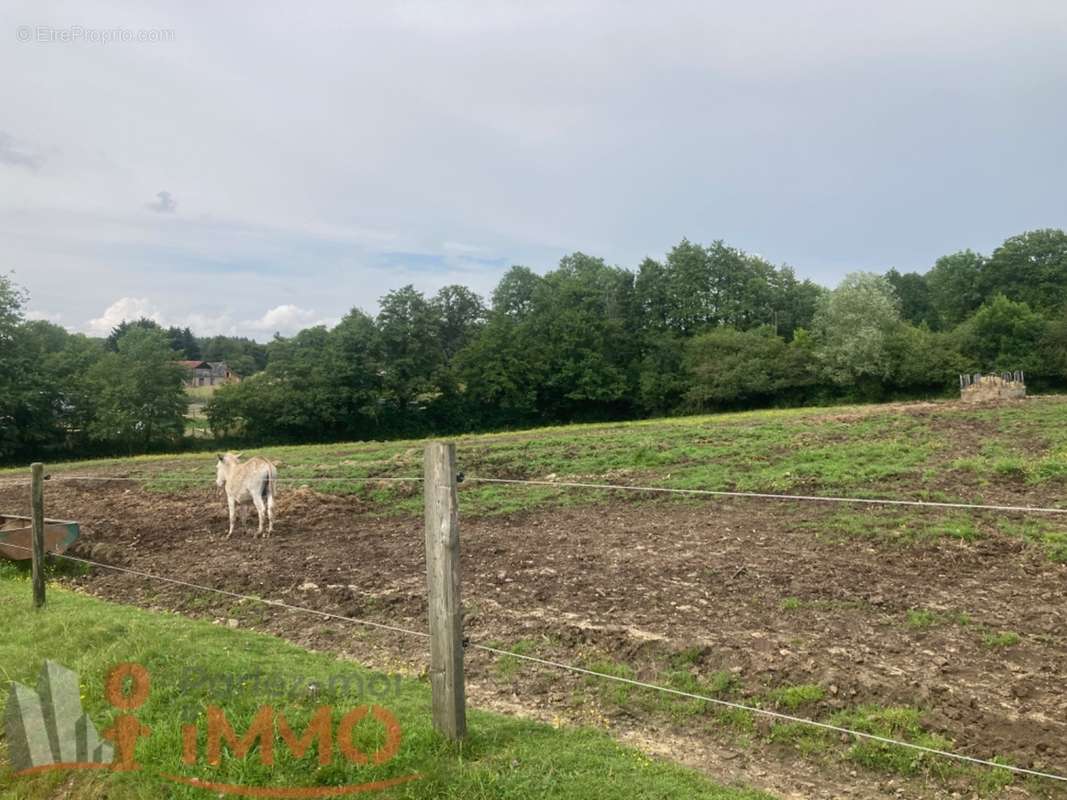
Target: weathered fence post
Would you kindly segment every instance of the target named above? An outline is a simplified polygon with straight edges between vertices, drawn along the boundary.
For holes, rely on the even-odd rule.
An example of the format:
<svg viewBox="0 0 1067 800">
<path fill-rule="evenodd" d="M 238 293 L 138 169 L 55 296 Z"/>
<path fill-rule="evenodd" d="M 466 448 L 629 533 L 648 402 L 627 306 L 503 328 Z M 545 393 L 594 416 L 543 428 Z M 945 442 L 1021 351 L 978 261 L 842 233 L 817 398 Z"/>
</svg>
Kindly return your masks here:
<svg viewBox="0 0 1067 800">
<path fill-rule="evenodd" d="M 435 729 L 449 739 L 458 740 L 466 734 L 464 662 L 460 581 L 459 533 L 454 444 L 432 442 L 426 446 L 424 460 L 425 540 L 429 608 L 430 652 L 430 681 L 432 693 L 432 718 Z"/>
<path fill-rule="evenodd" d="M 34 605 L 39 608 L 45 603 L 45 588 L 44 509 L 43 486 L 43 463 L 36 462 L 31 465 L 31 497 L 32 537 L 31 549 L 32 555 L 32 578 Z"/>
</svg>

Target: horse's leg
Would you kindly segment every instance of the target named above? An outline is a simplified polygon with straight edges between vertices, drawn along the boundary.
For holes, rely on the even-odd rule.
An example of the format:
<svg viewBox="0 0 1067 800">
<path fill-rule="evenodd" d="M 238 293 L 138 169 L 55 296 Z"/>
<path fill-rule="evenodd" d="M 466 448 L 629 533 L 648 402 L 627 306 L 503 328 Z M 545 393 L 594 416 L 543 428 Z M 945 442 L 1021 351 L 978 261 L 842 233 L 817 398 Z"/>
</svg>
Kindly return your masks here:
<svg viewBox="0 0 1067 800">
<path fill-rule="evenodd" d="M 261 494 L 253 494 L 252 498 L 256 508 L 258 516 L 258 526 L 257 535 L 262 536 L 263 534 L 263 530 L 265 507 L 264 501 Z"/>
<path fill-rule="evenodd" d="M 235 498 L 231 495 L 227 494 L 227 498 L 229 517 L 229 530 L 227 535 L 227 539 L 231 537 L 233 533 L 236 511 L 236 505 Z"/>
</svg>

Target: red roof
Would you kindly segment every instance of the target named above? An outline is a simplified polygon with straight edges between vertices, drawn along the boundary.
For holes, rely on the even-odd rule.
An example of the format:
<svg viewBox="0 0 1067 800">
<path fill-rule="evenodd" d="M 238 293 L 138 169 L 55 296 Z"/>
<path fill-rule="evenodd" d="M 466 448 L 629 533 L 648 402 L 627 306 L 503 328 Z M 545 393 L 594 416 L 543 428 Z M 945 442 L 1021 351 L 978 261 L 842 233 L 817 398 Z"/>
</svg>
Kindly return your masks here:
<svg viewBox="0 0 1067 800">
<path fill-rule="evenodd" d="M 180 360 L 175 363 L 188 369 L 207 368 L 211 368 L 207 361 L 189 360 Z"/>
</svg>

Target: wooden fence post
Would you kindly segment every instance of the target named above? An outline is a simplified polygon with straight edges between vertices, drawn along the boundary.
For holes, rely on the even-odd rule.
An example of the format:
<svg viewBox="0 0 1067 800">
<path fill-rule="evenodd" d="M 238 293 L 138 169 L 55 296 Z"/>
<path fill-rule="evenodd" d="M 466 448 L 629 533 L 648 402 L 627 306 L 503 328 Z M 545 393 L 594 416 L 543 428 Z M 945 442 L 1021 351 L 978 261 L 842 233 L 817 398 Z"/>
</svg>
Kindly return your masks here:
<svg viewBox="0 0 1067 800">
<path fill-rule="evenodd" d="M 32 540 L 31 548 L 32 556 L 32 578 L 34 605 L 39 608 L 45 604 L 45 584 L 44 513 L 43 482 L 43 463 L 36 462 L 31 465 L 31 496 Z"/>
<path fill-rule="evenodd" d="M 429 609 L 430 651 L 430 681 L 432 693 L 432 718 L 435 729 L 448 739 L 459 740 L 466 734 L 464 659 L 460 581 L 459 533 L 454 444 L 433 441 L 426 446 L 424 460 L 425 539 Z"/>
</svg>

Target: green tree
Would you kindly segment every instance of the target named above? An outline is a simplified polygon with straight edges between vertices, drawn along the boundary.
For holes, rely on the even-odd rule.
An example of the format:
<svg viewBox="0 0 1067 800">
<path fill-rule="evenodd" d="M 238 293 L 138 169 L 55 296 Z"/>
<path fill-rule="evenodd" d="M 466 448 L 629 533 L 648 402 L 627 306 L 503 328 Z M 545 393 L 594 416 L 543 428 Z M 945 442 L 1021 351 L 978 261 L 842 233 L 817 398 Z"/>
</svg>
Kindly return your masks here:
<svg viewBox="0 0 1067 800">
<path fill-rule="evenodd" d="M 1061 381 L 1067 378 L 1067 308 L 1049 320 L 1039 347 L 1044 372 L 1049 376 Z"/>
<path fill-rule="evenodd" d="M 637 349 L 634 335 L 630 328 L 633 278 L 630 272 L 607 266 L 602 259 L 575 253 L 562 259 L 557 269 L 545 275 L 538 287 L 526 336 L 535 338 L 544 358 L 543 380 L 538 390 L 538 407 L 551 418 L 565 421 L 617 415 L 631 404 L 633 395 L 630 368 Z"/>
<path fill-rule="evenodd" d="M 768 318 L 764 320 L 764 324 L 769 324 L 787 341 L 791 340 L 798 329 L 810 329 L 820 298 L 827 293 L 825 289 L 809 280 L 798 281 L 792 268 L 783 265 L 770 276 L 772 292 L 772 304 Z"/>
<path fill-rule="evenodd" d="M 27 404 L 32 398 L 32 390 L 28 390 L 23 380 L 24 372 L 30 366 L 17 343 L 23 320 L 22 311 L 25 300 L 25 293 L 7 276 L 0 274 L 0 458 L 8 458 L 19 449 L 21 444 L 20 429 L 28 412 Z"/>
<path fill-rule="evenodd" d="M 684 356 L 688 340 L 670 331 L 647 333 L 643 346 L 643 353 L 638 370 L 637 386 L 639 407 L 646 413 L 657 414 L 667 414 L 679 408 L 689 384 L 689 377 L 686 372 Z"/>
<path fill-rule="evenodd" d="M 1059 229 L 1041 229 L 1027 232 L 1010 238 L 995 250 L 982 271 L 980 285 L 984 298 L 988 299 L 999 293 L 1014 301 L 1026 303 L 1031 309 L 1042 312 L 1059 311 L 1067 302 L 1067 233 Z"/>
<path fill-rule="evenodd" d="M 266 368 L 268 358 L 266 345 L 244 337 L 238 337 L 217 335 L 199 341 L 201 359 L 214 362 L 225 362 L 233 372 L 242 378 L 246 378 Z"/>
<path fill-rule="evenodd" d="M 202 360 L 200 343 L 189 328 L 169 327 L 166 331 L 173 351 L 178 354 L 179 358 L 185 360 Z"/>
<path fill-rule="evenodd" d="M 816 354 L 824 374 L 831 382 L 843 386 L 862 384 L 867 388 L 891 378 L 893 364 L 887 346 L 889 337 L 900 324 L 899 302 L 891 285 L 884 277 L 871 273 L 858 272 L 847 275 L 837 288 L 821 301 L 813 322 L 813 334 L 817 343 Z"/>
<path fill-rule="evenodd" d="M 885 276 L 894 289 L 900 301 L 901 315 L 904 320 L 916 326 L 924 324 L 931 329 L 938 329 L 939 319 L 931 300 L 929 287 L 925 276 L 914 272 L 902 274 L 895 269 L 890 269 Z"/>
<path fill-rule="evenodd" d="M 93 441 L 120 447 L 130 452 L 147 450 L 165 444 L 173 445 L 183 434 L 187 400 L 182 383 L 183 371 L 175 362 L 166 333 L 148 326 L 133 325 L 115 341 L 116 350 L 105 354 L 89 369 L 88 380 L 95 398 L 94 413 L 87 426 L 88 437 Z"/>
<path fill-rule="evenodd" d="M 765 403 L 783 391 L 807 384 L 811 374 L 810 356 L 801 347 L 791 347 L 768 326 L 749 331 L 740 331 L 727 327 L 715 329 L 691 339 L 686 346 L 685 363 L 690 380 L 690 385 L 685 397 L 688 406 L 696 411 L 731 405 Z"/>
<path fill-rule="evenodd" d="M 1020 370 L 1037 375 L 1046 375 L 1055 371 L 1045 364 L 1041 345 L 1047 341 L 1048 324 L 1042 315 L 1034 311 L 1025 303 L 1013 301 L 1003 295 L 996 295 L 979 309 L 973 317 L 959 329 L 960 349 L 982 371 L 1011 371 Z"/>
<path fill-rule="evenodd" d="M 933 268 L 927 273 L 926 278 L 931 306 L 941 328 L 948 330 L 960 324 L 980 306 L 983 299 L 979 281 L 985 265 L 985 258 L 969 249 L 938 258 Z"/>
<path fill-rule="evenodd" d="M 384 401 L 391 406 L 398 420 L 423 411 L 438 395 L 441 372 L 445 364 L 445 357 L 439 338 L 441 323 L 437 310 L 411 284 L 390 292 L 380 300 L 380 309 L 376 321 L 378 332 Z"/>
<path fill-rule="evenodd" d="M 356 438 L 363 438 L 377 434 L 382 423 L 382 372 L 378 331 L 372 318 L 358 309 L 352 309 L 331 332 L 328 350 L 329 380 L 337 395 L 338 411 L 346 435 Z"/>
<path fill-rule="evenodd" d="M 889 336 L 886 344 L 891 364 L 891 383 L 898 388 L 908 391 L 929 391 L 944 392 L 956 387 L 959 374 L 971 371 L 975 365 L 959 351 L 958 337 L 948 333 L 932 332 L 925 325 L 917 327 L 909 324 L 900 324 Z"/>
<path fill-rule="evenodd" d="M 449 285 L 439 290 L 429 303 L 437 320 L 439 345 L 446 361 L 451 361 L 459 351 L 474 338 L 485 321 L 486 309 L 482 299 L 475 293 L 466 287 L 458 285 Z"/>
<path fill-rule="evenodd" d="M 635 303 L 646 330 L 654 334 L 659 334 L 671 329 L 676 315 L 673 310 L 669 280 L 669 273 L 662 263 L 647 257 L 639 266 L 634 282 Z"/>
<path fill-rule="evenodd" d="M 133 321 L 124 320 L 112 330 L 104 342 L 107 349 L 113 352 L 118 352 L 118 341 L 129 331 L 135 329 L 141 329 L 153 331 L 163 331 L 162 327 L 155 321 L 146 317 L 142 317 Z"/>
</svg>

